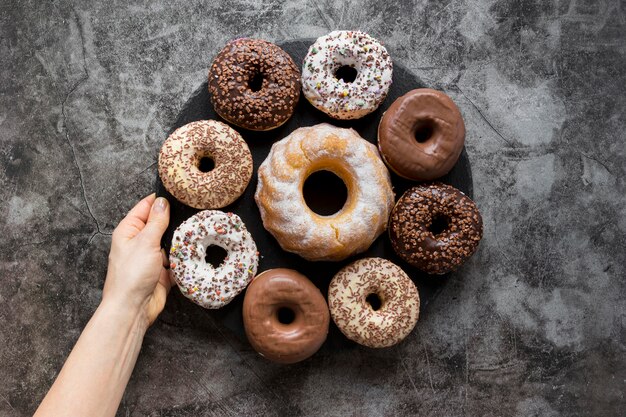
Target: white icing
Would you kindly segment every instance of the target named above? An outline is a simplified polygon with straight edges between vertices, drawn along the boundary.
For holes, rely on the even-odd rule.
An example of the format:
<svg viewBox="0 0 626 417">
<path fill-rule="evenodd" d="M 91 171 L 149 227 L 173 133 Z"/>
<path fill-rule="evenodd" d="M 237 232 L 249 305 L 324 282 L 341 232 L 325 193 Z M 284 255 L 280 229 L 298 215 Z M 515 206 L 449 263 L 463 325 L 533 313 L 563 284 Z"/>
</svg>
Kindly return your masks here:
<svg viewBox="0 0 626 417">
<path fill-rule="evenodd" d="M 302 71 L 302 89 L 305 96 L 313 106 L 335 118 L 342 119 L 354 119 L 362 117 L 375 110 L 385 99 L 392 81 L 393 68 L 391 59 L 384 46 L 375 39 L 365 33 L 358 31 L 334 31 L 327 35 L 319 38 L 310 48 L 304 60 Z M 335 77 L 335 73 L 341 66 L 351 66 L 357 70 L 357 78 L 352 82 L 346 82 Z"/>
<path fill-rule="evenodd" d="M 234 214 L 215 210 L 206 210 L 198 213 L 183 222 L 176 230 L 173 236 L 170 254 L 171 271 L 183 295 L 202 307 L 210 309 L 220 308 L 227 304 L 248 285 L 255 275 L 258 267 L 258 254 L 256 245 L 240 217 Z M 204 260 L 207 247 L 216 245 L 226 250 L 227 255 L 222 264 L 216 268 Z"/>
</svg>

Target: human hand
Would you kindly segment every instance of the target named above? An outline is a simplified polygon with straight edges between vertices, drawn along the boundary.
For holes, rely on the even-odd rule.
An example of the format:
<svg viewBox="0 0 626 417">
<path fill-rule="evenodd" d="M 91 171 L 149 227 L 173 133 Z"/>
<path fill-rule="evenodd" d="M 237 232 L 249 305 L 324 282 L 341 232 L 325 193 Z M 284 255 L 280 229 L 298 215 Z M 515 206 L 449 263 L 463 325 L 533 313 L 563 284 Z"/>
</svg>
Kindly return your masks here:
<svg viewBox="0 0 626 417">
<path fill-rule="evenodd" d="M 169 264 L 168 258 L 160 245 L 161 238 L 169 223 L 169 203 L 164 197 L 157 198 L 152 194 L 139 202 L 118 225 L 113 233 L 107 275 L 103 291 L 103 303 L 112 303 L 118 308 L 128 308 L 130 313 L 138 315 L 138 319 L 142 320 L 146 328 L 153 323 L 164 307 L 167 296 L 172 284 L 169 272 L 166 268 Z"/>
</svg>

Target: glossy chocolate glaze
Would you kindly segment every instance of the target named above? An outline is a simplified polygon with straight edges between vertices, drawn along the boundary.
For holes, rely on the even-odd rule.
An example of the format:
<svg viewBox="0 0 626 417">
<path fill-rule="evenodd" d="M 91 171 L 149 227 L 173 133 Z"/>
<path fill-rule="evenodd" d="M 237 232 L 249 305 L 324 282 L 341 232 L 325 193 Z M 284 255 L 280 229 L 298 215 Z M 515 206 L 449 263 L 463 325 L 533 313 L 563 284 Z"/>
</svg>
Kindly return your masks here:
<svg viewBox="0 0 626 417">
<path fill-rule="evenodd" d="M 445 94 L 435 90 L 422 88 L 410 91 L 396 100 L 383 115 L 378 130 L 378 146 L 384 161 L 397 174 L 405 178 L 417 181 L 433 180 L 447 174 L 455 164 L 464 146 L 465 128 L 462 116 L 454 102 Z M 427 136 L 423 142 L 417 142 L 416 137 L 417 131 L 425 132 Z"/>
<path fill-rule="evenodd" d="M 246 336 L 253 347 L 259 354 L 272 361 L 287 364 L 301 361 L 313 355 L 320 347 L 327 337 L 329 322 L 329 310 L 324 297 L 316 286 L 303 275 L 294 270 L 282 268 L 278 268 L 265 271 L 257 276 L 247 288 L 243 304 L 243 319 Z M 277 313 L 282 308 L 287 308 L 294 313 L 293 321 L 288 324 L 282 324 Z"/>
</svg>

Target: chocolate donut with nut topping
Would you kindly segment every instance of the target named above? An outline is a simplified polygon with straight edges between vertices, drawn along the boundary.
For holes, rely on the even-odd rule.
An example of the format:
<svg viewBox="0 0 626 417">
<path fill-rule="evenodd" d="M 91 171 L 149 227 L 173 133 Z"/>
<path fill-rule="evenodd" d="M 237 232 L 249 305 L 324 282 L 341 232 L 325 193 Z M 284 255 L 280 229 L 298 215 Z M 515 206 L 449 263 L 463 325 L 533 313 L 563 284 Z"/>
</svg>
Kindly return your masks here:
<svg viewBox="0 0 626 417">
<path fill-rule="evenodd" d="M 482 218 L 475 203 L 459 190 L 449 185 L 438 183 L 420 185 L 407 190 L 393 208 L 389 221 L 389 234 L 393 249 L 403 260 L 429 274 L 445 274 L 456 269 L 474 254 L 482 237 L 483 231 Z"/>
<path fill-rule="evenodd" d="M 246 38 L 241 38 L 229 42 L 216 56 L 210 68 L 208 76 L 208 86 L 215 111 L 228 122 L 249 130 L 262 131 L 274 129 L 286 122 L 292 115 L 299 99 L 300 89 L 300 71 L 290 56 L 278 46 L 265 40 Z"/>
</svg>

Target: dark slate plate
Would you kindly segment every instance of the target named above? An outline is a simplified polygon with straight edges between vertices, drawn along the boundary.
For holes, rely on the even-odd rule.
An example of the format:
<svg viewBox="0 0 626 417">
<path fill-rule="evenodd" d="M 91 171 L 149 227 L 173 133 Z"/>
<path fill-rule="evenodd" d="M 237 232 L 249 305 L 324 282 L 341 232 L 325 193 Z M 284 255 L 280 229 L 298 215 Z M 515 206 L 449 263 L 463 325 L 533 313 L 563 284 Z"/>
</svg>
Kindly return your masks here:
<svg viewBox="0 0 626 417">
<path fill-rule="evenodd" d="M 429 276 L 401 261 L 393 251 L 386 233 L 380 236 L 366 252 L 340 262 L 309 262 L 296 255 L 283 251 L 273 236 L 264 229 L 254 198 L 257 182 L 257 169 L 266 157 L 273 143 L 285 137 L 298 127 L 314 125 L 325 122 L 341 127 L 352 127 L 365 139 L 376 144 L 378 124 L 383 113 L 395 99 L 412 89 L 426 87 L 425 83 L 401 65 L 394 63 L 393 82 L 388 97 L 378 110 L 359 120 L 341 121 L 332 119 L 316 109 L 302 96 L 292 118 L 280 128 L 266 132 L 253 132 L 233 126 L 249 144 L 254 160 L 254 175 L 244 194 L 236 202 L 221 210 L 234 212 L 242 218 L 253 237 L 261 254 L 258 272 L 272 268 L 283 267 L 295 269 L 307 276 L 326 295 L 329 282 L 337 271 L 346 264 L 362 257 L 375 256 L 388 259 L 402 267 L 414 281 L 419 289 L 422 313 L 446 282 L 446 276 Z M 184 106 L 170 132 L 192 121 L 211 119 L 223 120 L 216 115 L 211 104 L 206 81 L 197 89 Z M 171 223 L 163 238 L 163 245 L 168 251 L 175 228 L 198 211 L 179 202 L 165 190 L 157 175 L 156 188 L 157 195 L 167 197 L 171 204 Z M 243 293 L 221 310 L 208 310 L 211 315 L 245 341 L 241 311 L 243 298 Z M 461 190 L 471 198 L 473 193 L 471 168 L 465 148 L 457 163 L 450 173 L 439 180 Z M 337 187 L 329 184 L 321 177 L 319 181 L 312 181 L 310 191 L 307 195 L 312 206 L 324 208 L 333 203 L 341 193 L 341 184 Z M 301 65 L 308 48 L 314 40 L 304 39 L 282 43 L 280 46 L 291 55 L 297 65 Z M 335 326 L 331 325 L 328 341 L 334 348 L 351 344 L 338 330 Z M 398 177 L 392 173 L 392 181 L 397 198 L 415 183 Z M 199 308 L 189 303 L 189 308 Z"/>
</svg>

